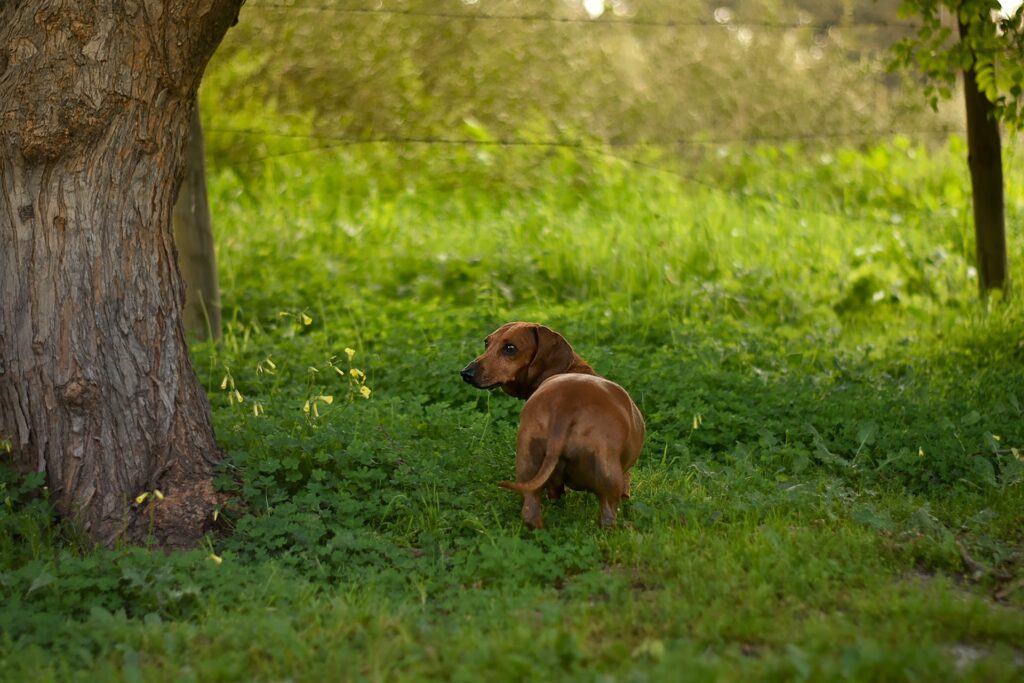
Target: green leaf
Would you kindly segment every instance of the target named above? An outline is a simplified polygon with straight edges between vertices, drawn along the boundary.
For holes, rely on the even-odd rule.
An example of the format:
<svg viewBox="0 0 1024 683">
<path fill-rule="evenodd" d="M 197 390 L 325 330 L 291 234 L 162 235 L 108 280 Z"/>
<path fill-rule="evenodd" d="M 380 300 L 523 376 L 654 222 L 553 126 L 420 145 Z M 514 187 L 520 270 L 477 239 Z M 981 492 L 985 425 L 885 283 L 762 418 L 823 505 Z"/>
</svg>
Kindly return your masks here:
<svg viewBox="0 0 1024 683">
<path fill-rule="evenodd" d="M 26 593 L 26 595 L 30 595 L 36 591 L 45 587 L 51 584 L 56 580 L 55 576 L 45 570 L 43 570 L 40 574 L 36 576 Z"/>
<path fill-rule="evenodd" d="M 996 486 L 996 476 L 994 466 L 988 457 L 980 456 L 972 458 L 972 466 L 976 479 L 987 485 Z"/>
<path fill-rule="evenodd" d="M 961 425 L 965 427 L 969 427 L 974 425 L 978 423 L 981 419 L 981 414 L 976 410 L 972 410 L 964 416 L 961 420 Z"/>
<path fill-rule="evenodd" d="M 877 423 L 869 421 L 861 424 L 858 428 L 857 435 L 858 442 L 862 445 L 873 443 L 879 428 Z"/>
</svg>

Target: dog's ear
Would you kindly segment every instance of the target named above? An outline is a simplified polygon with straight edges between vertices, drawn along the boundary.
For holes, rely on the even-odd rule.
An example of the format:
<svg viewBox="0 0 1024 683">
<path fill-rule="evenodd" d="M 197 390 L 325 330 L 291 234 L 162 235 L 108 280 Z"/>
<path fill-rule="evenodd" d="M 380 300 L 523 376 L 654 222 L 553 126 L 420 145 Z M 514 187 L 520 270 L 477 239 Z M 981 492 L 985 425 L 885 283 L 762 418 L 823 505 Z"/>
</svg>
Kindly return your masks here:
<svg viewBox="0 0 1024 683">
<path fill-rule="evenodd" d="M 570 345 L 561 335 L 542 325 L 536 325 L 533 329 L 537 345 L 535 354 L 527 370 L 527 384 L 531 393 L 547 378 L 557 374 L 565 373 L 572 366 L 575 355 L 574 351 Z"/>
</svg>

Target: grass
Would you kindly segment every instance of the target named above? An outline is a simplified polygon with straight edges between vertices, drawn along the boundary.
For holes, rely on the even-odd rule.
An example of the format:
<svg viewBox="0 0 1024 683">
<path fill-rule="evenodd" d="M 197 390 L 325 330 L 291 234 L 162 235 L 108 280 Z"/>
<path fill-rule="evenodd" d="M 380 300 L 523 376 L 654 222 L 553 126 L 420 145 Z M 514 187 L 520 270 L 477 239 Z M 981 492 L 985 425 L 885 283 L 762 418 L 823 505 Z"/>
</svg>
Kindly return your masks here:
<svg viewBox="0 0 1024 683">
<path fill-rule="evenodd" d="M 976 302 L 961 142 L 930 150 L 899 140 L 866 150 L 840 150 L 812 162 L 796 147 L 729 152 L 690 179 L 602 155 L 538 154 L 527 165 L 520 151 L 492 151 L 457 185 L 430 172 L 429 160 L 402 161 L 351 149 L 316 160 L 284 156 L 239 169 L 214 168 L 211 185 L 227 321 L 222 345 L 194 344 L 196 371 L 208 390 L 226 460 L 219 483 L 233 498 L 218 515 L 224 528 L 196 552 L 166 555 L 139 548 L 94 549 L 52 518 L 38 479 L 0 471 L 0 677 L 9 680 L 508 680 L 534 677 L 579 680 L 1016 680 L 1024 667 L 1024 585 L 1022 581 L 1024 343 L 1020 302 Z M 464 386 L 457 371 L 478 353 L 483 335 L 510 318 L 540 320 L 561 331 L 599 371 L 628 387 L 648 419 L 649 437 L 618 530 L 601 532 L 594 497 L 578 493 L 544 510 L 548 529 L 531 534 L 520 526 L 517 497 L 493 485 L 511 475 L 519 402 Z M 1023 269 L 1021 169 L 1011 163 L 1008 204 L 1013 273 Z M 499 182 L 506 161 L 532 170 L 517 186 Z"/>
</svg>

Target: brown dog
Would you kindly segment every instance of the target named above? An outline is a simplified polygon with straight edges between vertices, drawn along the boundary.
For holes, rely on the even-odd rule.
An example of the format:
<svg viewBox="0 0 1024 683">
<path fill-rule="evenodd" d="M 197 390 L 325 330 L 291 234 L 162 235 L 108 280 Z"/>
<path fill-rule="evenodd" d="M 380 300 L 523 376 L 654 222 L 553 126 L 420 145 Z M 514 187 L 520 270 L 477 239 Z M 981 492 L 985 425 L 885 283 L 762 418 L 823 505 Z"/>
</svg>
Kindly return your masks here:
<svg viewBox="0 0 1024 683">
<path fill-rule="evenodd" d="M 527 401 L 522 410 L 516 450 L 516 482 L 501 482 L 501 486 L 521 493 L 523 498 L 522 519 L 532 529 L 543 528 L 540 488 L 544 488 L 552 500 L 559 499 L 566 487 L 594 492 L 600 500 L 600 522 L 605 527 L 614 527 L 620 499 L 629 497 L 630 488 L 628 471 L 640 454 L 645 432 L 644 421 L 637 407 L 622 387 L 597 375 L 588 363 L 578 356 L 563 337 L 544 326 L 532 323 L 514 322 L 504 325 L 486 338 L 484 353 L 461 371 L 463 379 L 477 388 L 488 389 L 498 386 L 508 394 Z"/>
</svg>

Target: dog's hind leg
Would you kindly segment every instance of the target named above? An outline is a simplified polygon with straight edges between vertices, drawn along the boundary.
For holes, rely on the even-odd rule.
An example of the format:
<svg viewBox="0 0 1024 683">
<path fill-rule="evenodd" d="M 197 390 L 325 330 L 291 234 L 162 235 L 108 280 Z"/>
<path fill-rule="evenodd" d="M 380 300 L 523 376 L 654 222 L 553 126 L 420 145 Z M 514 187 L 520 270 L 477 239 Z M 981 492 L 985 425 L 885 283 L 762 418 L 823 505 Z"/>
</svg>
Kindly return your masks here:
<svg viewBox="0 0 1024 683">
<path fill-rule="evenodd" d="M 594 490 L 600 500 L 600 522 L 603 527 L 610 528 L 615 527 L 618 506 L 624 495 L 628 495 L 629 484 L 628 473 L 623 473 L 619 466 L 619 461 L 608 453 L 595 453 L 597 466 L 597 485 Z"/>
<path fill-rule="evenodd" d="M 541 497 L 539 491 L 522 492 L 523 503 L 522 512 L 522 517 L 525 524 L 530 530 L 543 529 L 543 519 L 541 509 Z"/>
<path fill-rule="evenodd" d="M 617 510 L 620 498 L 619 496 L 602 494 L 600 497 L 600 520 L 601 526 L 608 529 L 616 527 Z"/>
</svg>

